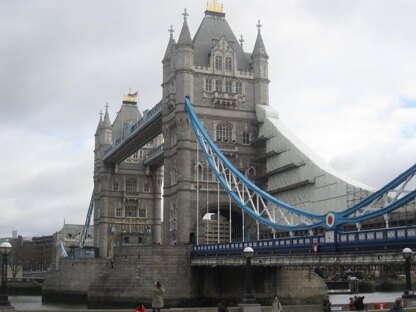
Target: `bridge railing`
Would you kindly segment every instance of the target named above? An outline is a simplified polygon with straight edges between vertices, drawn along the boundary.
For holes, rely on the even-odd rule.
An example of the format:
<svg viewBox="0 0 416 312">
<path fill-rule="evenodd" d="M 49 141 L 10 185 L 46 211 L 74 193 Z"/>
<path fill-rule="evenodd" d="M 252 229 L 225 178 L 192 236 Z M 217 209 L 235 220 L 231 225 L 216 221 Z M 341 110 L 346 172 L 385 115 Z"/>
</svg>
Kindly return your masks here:
<svg viewBox="0 0 416 312">
<path fill-rule="evenodd" d="M 246 247 L 252 247 L 258 255 L 271 255 L 282 256 L 290 254 L 295 255 L 316 254 L 320 253 L 327 254 L 342 253 L 391 252 L 400 252 L 405 247 L 412 247 L 416 246 L 416 226 L 411 226 L 407 227 L 402 227 L 383 229 L 378 229 L 354 232 L 342 232 L 328 231 L 324 234 L 305 236 L 288 237 L 255 241 L 223 243 L 217 244 L 198 245 L 192 247 L 192 257 L 222 256 L 226 257 L 231 256 L 241 256 L 242 250 Z"/>
<path fill-rule="evenodd" d="M 348 244 L 365 243 L 369 243 L 381 241 L 387 241 L 391 242 L 404 240 L 409 239 L 416 239 L 416 225 L 411 227 L 407 227 L 391 228 L 384 229 L 370 230 L 355 232 L 342 233 L 338 233 L 338 238 L 337 240 L 339 244 Z"/>
</svg>

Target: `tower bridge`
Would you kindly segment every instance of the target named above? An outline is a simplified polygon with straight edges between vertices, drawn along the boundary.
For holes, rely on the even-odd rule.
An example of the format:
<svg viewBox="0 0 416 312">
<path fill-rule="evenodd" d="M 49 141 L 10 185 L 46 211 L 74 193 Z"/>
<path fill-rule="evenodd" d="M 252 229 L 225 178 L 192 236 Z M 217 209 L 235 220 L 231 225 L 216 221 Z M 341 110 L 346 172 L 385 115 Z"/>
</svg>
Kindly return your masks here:
<svg viewBox="0 0 416 312">
<path fill-rule="evenodd" d="M 107 110 L 100 118 L 95 136 L 94 165 L 94 188 L 87 219 L 93 215 L 94 225 L 94 243 L 99 259 L 63 259 L 59 270 L 44 286 L 45 296 L 52 297 L 57 293 L 78 292 L 87 294 L 89 302 L 150 301 L 152 282 L 159 279 L 169 291 L 165 300 L 170 306 L 204 297 L 233 299 L 241 297 L 242 288 L 241 267 L 225 271 L 220 268 L 242 265 L 241 249 L 251 244 L 258 254 L 256 292 L 259 297 L 270 298 L 276 293 L 290 302 L 290 289 L 279 289 L 279 283 L 290 275 L 280 269 L 289 265 L 310 266 L 340 263 L 338 253 L 343 252 L 346 263 L 390 264 L 399 262 L 391 247 L 403 244 L 414 244 L 416 212 L 414 200 L 416 194 L 415 185 L 416 164 L 377 191 L 336 171 L 318 157 L 287 129 L 269 105 L 268 55 L 262 38 L 260 21 L 257 25 L 257 38 L 252 52 L 246 52 L 229 25 L 222 7 L 210 4 L 193 39 L 187 23 L 188 13 L 184 10 L 182 27 L 177 42 L 171 30 L 163 60 L 162 100 L 141 116 L 136 93 L 128 92 L 115 119 L 112 124 Z M 310 300 L 320 300 L 326 287 L 317 276 L 311 277 L 309 273 L 303 294 Z M 374 255 L 357 255 L 357 251 L 370 246 L 380 247 Z M 313 245 L 319 244 L 319 254 L 313 255 Z M 401 218 L 403 210 L 407 218 Z"/>
</svg>

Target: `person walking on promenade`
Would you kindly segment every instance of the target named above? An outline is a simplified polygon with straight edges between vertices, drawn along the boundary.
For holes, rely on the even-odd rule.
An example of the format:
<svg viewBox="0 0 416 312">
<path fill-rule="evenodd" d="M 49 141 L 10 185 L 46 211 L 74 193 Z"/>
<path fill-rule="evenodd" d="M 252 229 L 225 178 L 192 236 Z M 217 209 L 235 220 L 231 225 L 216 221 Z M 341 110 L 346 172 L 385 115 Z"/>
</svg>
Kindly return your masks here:
<svg viewBox="0 0 416 312">
<path fill-rule="evenodd" d="M 365 305 L 363 301 L 364 301 L 364 296 L 356 296 L 354 297 L 355 301 L 355 307 L 357 311 L 367 311 L 366 305 Z"/>
<path fill-rule="evenodd" d="M 403 305 L 404 307 L 404 303 L 402 298 L 400 297 L 398 297 L 395 301 L 394 305 L 392 307 L 389 311 L 390 312 L 404 312 Z"/>
<path fill-rule="evenodd" d="M 349 306 L 349 310 L 351 311 L 355 311 L 356 309 L 355 305 L 355 301 L 353 297 L 348 298 L 350 299 L 348 306 Z"/>
<path fill-rule="evenodd" d="M 164 295 L 165 289 L 163 285 L 158 281 L 154 284 L 153 288 L 152 305 L 152 311 L 155 312 L 160 312 L 160 309 L 164 307 Z"/>
<path fill-rule="evenodd" d="M 329 296 L 327 295 L 323 301 L 323 312 L 330 312 L 332 311 L 331 306 L 331 301 L 329 300 Z"/>
<path fill-rule="evenodd" d="M 275 297 L 272 304 L 272 312 L 280 312 L 282 311 L 282 307 L 279 300 L 277 296 L 275 296 Z"/>
<path fill-rule="evenodd" d="M 228 309 L 225 304 L 221 301 L 218 303 L 218 307 L 217 311 L 220 312 L 228 312 Z"/>
</svg>

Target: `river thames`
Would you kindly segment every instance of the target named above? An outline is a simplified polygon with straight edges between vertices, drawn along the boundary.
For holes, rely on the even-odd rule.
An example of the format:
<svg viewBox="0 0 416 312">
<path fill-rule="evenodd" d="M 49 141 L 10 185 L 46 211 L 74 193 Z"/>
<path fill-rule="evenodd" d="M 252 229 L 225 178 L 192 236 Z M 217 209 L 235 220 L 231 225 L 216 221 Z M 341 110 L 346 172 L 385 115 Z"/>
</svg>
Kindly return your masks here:
<svg viewBox="0 0 416 312">
<path fill-rule="evenodd" d="M 87 308 L 86 304 L 70 304 L 64 303 L 60 304 L 54 303 L 42 303 L 41 296 L 10 296 L 9 299 L 11 303 L 15 309 L 20 311 L 51 310 L 57 311 L 76 310 L 81 310 Z M 398 297 L 401 297 L 402 292 L 377 292 L 373 293 L 367 293 L 357 294 L 360 296 L 365 296 L 364 303 L 392 302 Z M 349 298 L 354 296 L 354 294 L 333 294 L 329 296 L 333 305 L 348 304 Z"/>
</svg>

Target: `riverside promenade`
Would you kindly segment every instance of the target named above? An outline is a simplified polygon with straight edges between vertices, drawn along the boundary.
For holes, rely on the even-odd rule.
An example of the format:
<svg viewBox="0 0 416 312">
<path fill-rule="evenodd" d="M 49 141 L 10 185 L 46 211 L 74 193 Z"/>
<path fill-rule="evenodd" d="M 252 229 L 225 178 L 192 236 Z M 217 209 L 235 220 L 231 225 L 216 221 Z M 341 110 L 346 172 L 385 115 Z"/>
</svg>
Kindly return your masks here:
<svg viewBox="0 0 416 312">
<path fill-rule="evenodd" d="M 36 312 L 111 312 L 133 312 L 135 309 L 62 309 L 26 310 L 19 310 L 12 307 L 0 307 L 0 312 L 27 312 L 31 311 Z M 291 306 L 283 306 L 283 312 L 322 312 L 322 305 L 293 305 Z M 195 307 L 193 308 L 181 308 L 161 309 L 162 312 L 217 312 L 217 307 Z M 334 305 L 331 311 L 349 311 L 348 306 L 346 305 Z M 381 309 L 372 309 L 375 307 L 370 304 L 368 306 L 368 311 L 389 311 L 389 308 L 380 310 Z M 261 312 L 272 312 L 271 306 L 261 306 Z M 410 312 L 416 312 L 416 300 L 414 301 L 415 306 L 411 308 L 409 307 L 404 308 L 405 311 Z M 241 312 L 240 307 L 229 307 L 228 310 L 230 312 Z M 147 311 L 151 312 L 151 307 Z"/>
</svg>

